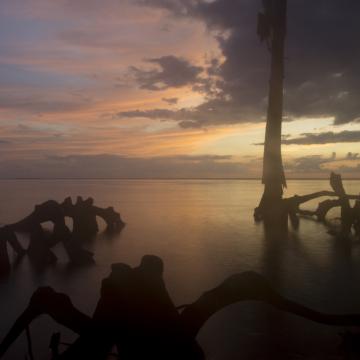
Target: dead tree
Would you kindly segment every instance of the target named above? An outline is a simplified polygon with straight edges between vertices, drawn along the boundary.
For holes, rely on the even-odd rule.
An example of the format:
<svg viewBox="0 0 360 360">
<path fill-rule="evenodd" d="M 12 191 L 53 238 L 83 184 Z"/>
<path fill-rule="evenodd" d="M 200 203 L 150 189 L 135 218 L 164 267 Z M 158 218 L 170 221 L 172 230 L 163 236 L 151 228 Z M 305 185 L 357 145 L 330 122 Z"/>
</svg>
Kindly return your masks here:
<svg viewBox="0 0 360 360">
<path fill-rule="evenodd" d="M 334 326 L 360 326 L 360 314 L 335 315 L 322 313 L 285 298 L 272 288 L 268 282 L 262 275 L 252 272 L 247 272 L 231 276 L 217 287 L 204 293 L 194 303 L 182 306 L 182 313 L 174 305 L 167 291 L 163 278 L 163 264 L 160 258 L 148 255 L 143 257 L 140 265 L 134 269 L 125 264 L 115 264 L 109 277 L 102 281 L 101 296 L 92 319 L 75 308 L 68 296 L 56 292 L 50 288 L 40 288 L 34 294 L 27 308 L 17 320 L 0 345 L 0 357 L 2 357 L 15 340 L 34 319 L 44 314 L 51 316 L 55 321 L 79 334 L 79 338 L 72 345 L 56 359 L 106 359 L 113 346 L 117 346 L 119 356 L 121 359 L 204 360 L 204 354 L 196 339 L 198 332 L 212 315 L 229 305 L 243 301 L 262 301 L 282 310 L 322 324 Z M 59 335 L 51 341 L 53 354 L 58 354 Z"/>
<path fill-rule="evenodd" d="M 283 187 L 286 187 L 286 181 L 282 162 L 281 147 L 281 134 L 283 111 L 284 64 L 284 57 L 286 30 L 287 0 L 264 0 L 264 13 L 259 13 L 258 24 L 258 34 L 261 40 L 267 40 L 271 54 L 271 68 L 269 97 L 264 148 L 262 184 L 264 184 L 264 192 L 258 208 L 262 215 L 265 221 L 273 219 L 279 223 L 279 219 L 286 217 L 281 199 L 283 194 Z"/>
</svg>

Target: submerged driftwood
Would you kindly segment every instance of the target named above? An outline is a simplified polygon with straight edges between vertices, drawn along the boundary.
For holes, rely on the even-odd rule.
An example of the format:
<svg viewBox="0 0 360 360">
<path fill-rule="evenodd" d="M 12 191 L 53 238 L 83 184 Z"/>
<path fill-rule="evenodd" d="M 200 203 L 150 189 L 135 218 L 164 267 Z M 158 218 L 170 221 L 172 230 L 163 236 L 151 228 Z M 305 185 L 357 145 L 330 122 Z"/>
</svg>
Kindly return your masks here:
<svg viewBox="0 0 360 360">
<path fill-rule="evenodd" d="M 70 197 L 68 197 L 61 203 L 51 200 L 35 206 L 34 211 L 29 215 L 18 222 L 0 228 L 0 274 L 6 274 L 10 269 L 10 264 L 7 252 L 7 243 L 11 246 L 18 255 L 23 255 L 26 253 L 33 258 L 36 262 L 40 261 L 43 263 L 52 263 L 57 260 L 56 256 L 50 249 L 57 244 L 62 242 L 71 262 L 78 263 L 91 262 L 94 254 L 82 248 L 83 242 L 93 238 L 99 230 L 96 217 L 101 217 L 107 224 L 107 231 L 113 232 L 121 230 L 125 225 L 120 216 L 120 214 L 111 207 L 105 209 L 95 206 L 92 197 L 85 200 L 79 197 L 74 205 Z M 28 248 L 24 249 L 18 240 L 16 233 L 28 233 L 30 238 L 30 243 Z M 46 222 L 53 222 L 53 232 L 49 234 L 41 225 Z M 68 228 L 65 221 L 66 217 L 70 217 L 73 222 L 73 232 Z"/>
<path fill-rule="evenodd" d="M 101 288 L 101 296 L 93 316 L 89 317 L 76 309 L 67 295 L 59 293 L 48 287 L 39 288 L 33 295 L 28 306 L 16 321 L 0 345 L 0 358 L 4 355 L 20 334 L 29 327 L 32 321 L 41 315 L 49 315 L 58 323 L 72 330 L 79 335 L 78 339 L 60 354 L 60 334 L 54 334 L 50 344 L 54 359 L 106 359 L 115 344 L 120 359 L 199 360 L 206 358 L 196 339 L 198 332 L 212 315 L 227 306 L 242 301 L 262 301 L 282 310 L 322 324 L 338 326 L 360 326 L 360 314 L 335 315 L 319 312 L 287 299 L 274 290 L 262 275 L 252 272 L 247 272 L 231 276 L 217 287 L 204 293 L 193 303 L 182 307 L 183 311 L 175 307 L 167 291 L 163 277 L 163 264 L 160 258 L 148 255 L 143 257 L 140 265 L 134 269 L 125 264 L 113 264 L 110 276 L 103 280 Z"/>
<path fill-rule="evenodd" d="M 330 185 L 333 191 L 321 191 L 301 196 L 296 195 L 292 197 L 283 199 L 281 202 L 281 206 L 284 217 L 289 219 L 293 228 L 297 229 L 299 225 L 299 216 L 313 217 L 318 221 L 328 225 L 327 215 L 330 210 L 336 207 L 341 207 L 341 222 L 339 234 L 342 236 L 349 236 L 353 228 L 356 236 L 360 238 L 360 195 L 347 195 L 343 185 L 341 176 L 339 174 L 331 173 L 330 178 Z M 336 199 L 327 199 L 319 203 L 315 210 L 304 210 L 300 208 L 302 204 L 321 197 L 336 197 Z M 263 220 L 261 208 L 256 208 L 254 212 L 254 217 L 255 221 L 261 221 Z M 351 207 L 350 200 L 356 200 L 354 207 Z"/>
</svg>

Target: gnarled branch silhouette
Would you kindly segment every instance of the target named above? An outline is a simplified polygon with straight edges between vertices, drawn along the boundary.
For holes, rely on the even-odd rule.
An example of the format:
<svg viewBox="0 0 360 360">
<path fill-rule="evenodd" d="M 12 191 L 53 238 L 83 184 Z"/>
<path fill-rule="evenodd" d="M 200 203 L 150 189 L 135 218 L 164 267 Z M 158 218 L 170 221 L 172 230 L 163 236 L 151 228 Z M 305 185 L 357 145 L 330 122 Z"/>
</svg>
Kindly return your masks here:
<svg viewBox="0 0 360 360">
<path fill-rule="evenodd" d="M 282 310 L 322 324 L 334 326 L 360 326 L 360 314 L 327 314 L 317 311 L 285 298 L 276 291 L 262 275 L 254 272 L 246 272 L 231 276 L 218 286 L 202 295 L 193 303 L 186 306 L 180 314 L 168 294 L 163 278 L 163 264 L 160 258 L 148 255 L 143 257 L 140 266 L 133 268 L 125 264 L 113 264 L 111 275 L 102 281 L 101 296 L 92 319 L 75 308 L 68 297 L 49 288 L 40 288 L 33 295 L 27 308 L 14 324 L 0 346 L 0 358 L 16 339 L 30 324 L 37 317 L 46 313 L 57 322 L 71 329 L 81 336 L 63 353 L 57 359 L 77 359 L 81 358 L 106 359 L 113 345 L 117 345 L 119 356 L 124 359 L 153 358 L 161 360 L 176 359 L 204 360 L 204 353 L 195 338 L 201 328 L 212 315 L 230 305 L 238 302 L 251 300 L 264 302 Z M 52 352 L 58 354 L 57 350 Z"/>
</svg>

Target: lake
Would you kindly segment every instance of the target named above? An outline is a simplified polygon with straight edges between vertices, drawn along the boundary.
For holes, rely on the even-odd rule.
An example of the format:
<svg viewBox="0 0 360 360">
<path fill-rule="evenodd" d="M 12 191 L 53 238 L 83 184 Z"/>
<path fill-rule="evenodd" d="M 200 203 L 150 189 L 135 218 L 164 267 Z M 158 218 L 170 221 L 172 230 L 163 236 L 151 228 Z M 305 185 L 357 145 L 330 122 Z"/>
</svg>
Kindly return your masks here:
<svg viewBox="0 0 360 360">
<path fill-rule="evenodd" d="M 216 286 L 231 274 L 252 270 L 263 273 L 283 295 L 318 310 L 331 313 L 360 312 L 360 248 L 358 242 L 348 246 L 340 243 L 328 234 L 324 226 L 314 221 L 302 219 L 299 231 L 290 231 L 288 238 L 269 241 L 264 235 L 263 226 L 254 223 L 252 215 L 262 192 L 261 182 L 253 180 L 0 180 L 0 224 L 12 223 L 28 215 L 33 209 L 34 205 L 50 199 L 61 201 L 68 196 L 92 196 L 99 207 L 113 206 L 120 213 L 127 225 L 119 235 L 109 238 L 100 233 L 97 240 L 89 247 L 95 254 L 96 265 L 74 269 L 68 265 L 65 253 L 60 244 L 53 250 L 59 258 L 58 263 L 42 272 L 37 271 L 25 256 L 13 269 L 11 275 L 0 283 L 0 339 L 4 336 L 16 318 L 25 307 L 32 293 L 38 286 L 49 285 L 70 295 L 74 304 L 85 313 L 91 315 L 98 300 L 101 281 L 108 274 L 112 263 L 123 262 L 136 266 L 145 253 L 161 256 L 165 264 L 165 279 L 169 293 L 177 305 L 195 301 L 203 292 Z M 220 360 L 245 359 L 340 359 L 339 350 L 340 337 L 336 334 L 344 330 L 313 323 L 293 315 L 285 314 L 266 305 L 252 302 L 234 305 L 220 312 L 210 319 L 200 332 L 198 339 L 209 359 Z M 48 344 L 52 333 L 60 329 L 64 341 L 72 341 L 75 335 L 45 317 L 33 323 L 31 330 L 37 359 L 48 359 Z M 328 181 L 290 180 L 286 196 L 330 189 Z M 24 359 L 26 340 L 23 334 L 4 359 Z M 360 181 L 344 181 L 348 193 L 359 194 Z M 316 208 L 317 201 L 312 201 L 303 208 Z M 106 226 L 99 221 L 102 230 Z M 335 211 L 330 216 L 338 216 Z"/>
</svg>

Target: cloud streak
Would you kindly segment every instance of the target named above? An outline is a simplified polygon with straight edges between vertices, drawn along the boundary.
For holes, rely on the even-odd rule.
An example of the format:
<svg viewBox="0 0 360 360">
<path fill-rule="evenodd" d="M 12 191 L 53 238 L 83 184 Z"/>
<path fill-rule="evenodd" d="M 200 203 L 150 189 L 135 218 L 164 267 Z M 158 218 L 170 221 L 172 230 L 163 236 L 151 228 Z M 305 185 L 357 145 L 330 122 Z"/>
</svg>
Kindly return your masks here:
<svg viewBox="0 0 360 360">
<path fill-rule="evenodd" d="M 300 137 L 294 138 L 290 138 L 287 136 L 282 139 L 282 145 L 309 145 L 324 144 L 347 143 L 355 143 L 360 142 L 360 131 L 353 131 L 345 130 L 341 132 L 333 132 L 331 131 L 319 133 L 303 133 Z M 264 145 L 264 143 L 257 143 L 254 145 Z"/>
<path fill-rule="evenodd" d="M 184 155 L 164 157 L 141 158 L 125 157 L 107 154 L 100 154 L 98 155 L 85 155 L 55 156 L 29 161 L 23 161 L 19 160 L 15 162 L 1 161 L 0 165 L 2 169 L 0 176 L 2 178 L 14 177 L 21 178 L 37 177 L 44 178 L 211 178 L 218 177 L 218 174 L 225 178 L 242 177 L 245 173 L 246 168 L 241 162 L 234 162 L 230 156 L 205 155 L 192 156 Z"/>
<path fill-rule="evenodd" d="M 350 131 L 346 130 L 338 133 L 328 131 L 330 132 L 316 133 L 304 133 L 301 137 L 289 139 L 283 139 L 281 144 L 288 145 L 309 145 L 318 144 L 341 143 L 353 143 L 360 142 L 360 131 Z"/>
<path fill-rule="evenodd" d="M 129 157 L 107 154 L 75 155 L 59 156 L 55 155 L 31 159 L 4 160 L 0 161 L 0 178 L 72 178 L 115 179 L 119 178 L 158 179 L 168 179 L 187 178 L 191 179 L 214 178 L 232 179 L 237 178 L 260 178 L 260 162 L 255 158 L 249 158 L 245 161 L 236 159 L 228 155 L 196 155 L 192 156 L 186 155 L 143 157 Z M 286 170 L 289 178 L 298 177 L 320 177 L 327 178 L 331 170 L 335 169 L 343 171 L 350 177 L 360 177 L 360 159 L 352 154 L 345 157 L 337 159 L 335 154 L 329 157 L 318 155 L 304 156 L 286 162 Z"/>
</svg>

